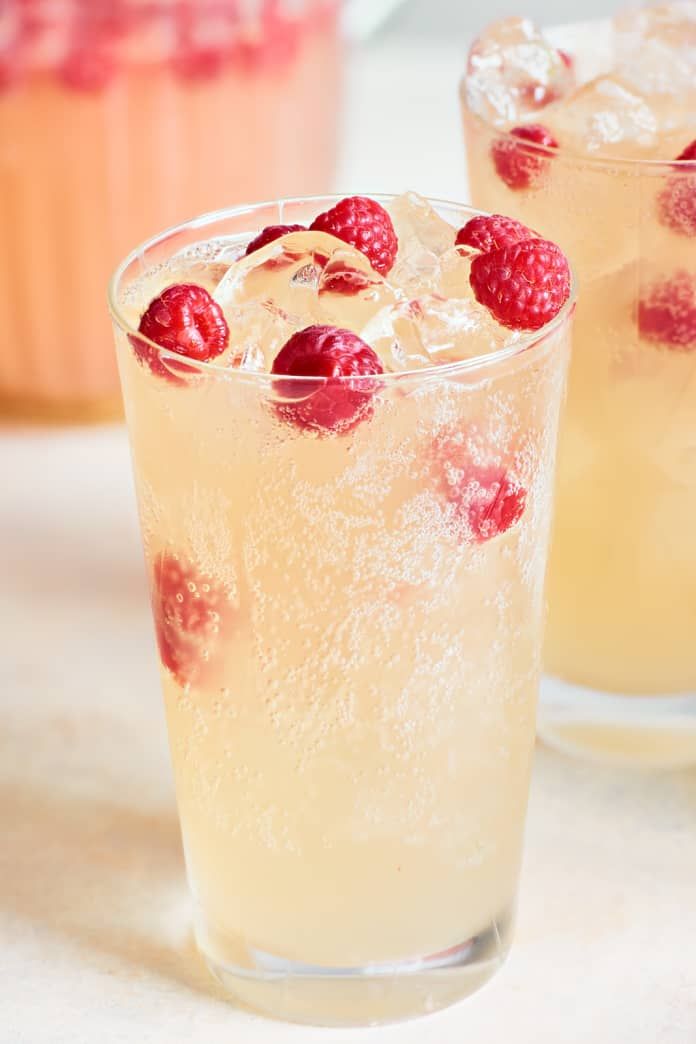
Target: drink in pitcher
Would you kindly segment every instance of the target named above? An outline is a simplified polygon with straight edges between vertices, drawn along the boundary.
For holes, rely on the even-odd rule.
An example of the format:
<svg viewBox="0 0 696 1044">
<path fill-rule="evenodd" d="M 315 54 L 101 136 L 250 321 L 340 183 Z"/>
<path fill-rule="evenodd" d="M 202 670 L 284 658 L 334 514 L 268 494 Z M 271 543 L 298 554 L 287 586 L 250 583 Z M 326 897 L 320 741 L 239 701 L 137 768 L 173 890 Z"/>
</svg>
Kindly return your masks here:
<svg viewBox="0 0 696 1044">
<path fill-rule="evenodd" d="M 119 415 L 121 406 L 112 342 L 102 302 L 103 288 L 116 261 L 135 242 L 190 215 L 258 195 L 262 198 L 328 188 L 332 179 L 342 63 L 337 0 L 253 0 L 242 5 L 233 0 L 61 0 L 5 0 L 0 6 L 0 323 L 0 417 L 87 420 Z M 41 288 L 41 307 L 36 306 L 37 285 Z"/>
</svg>

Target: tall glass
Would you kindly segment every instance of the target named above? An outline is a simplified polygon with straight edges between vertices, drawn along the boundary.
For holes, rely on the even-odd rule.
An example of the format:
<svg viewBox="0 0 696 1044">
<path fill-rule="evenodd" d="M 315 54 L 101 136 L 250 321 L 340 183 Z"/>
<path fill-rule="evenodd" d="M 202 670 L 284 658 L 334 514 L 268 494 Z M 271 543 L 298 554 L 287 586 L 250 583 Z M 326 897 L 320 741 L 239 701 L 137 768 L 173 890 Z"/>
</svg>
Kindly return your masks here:
<svg viewBox="0 0 696 1044">
<path fill-rule="evenodd" d="M 554 530 L 548 585 L 549 611 L 539 721 L 540 735 L 566 750 L 667 765 L 696 762 L 696 332 L 696 240 L 664 212 L 668 206 L 685 223 L 696 199 L 696 163 L 606 158 L 530 144 L 488 124 L 469 109 L 465 90 L 461 91 L 471 196 L 477 205 L 515 217 L 560 244 L 576 268 L 579 298 L 566 406 L 561 427 Z M 532 186 L 508 185 L 499 175 L 500 157 L 513 153 L 535 173 Z"/>
<path fill-rule="evenodd" d="M 321 437 L 284 422 L 286 403 L 322 392 L 319 378 L 278 378 L 211 365 L 181 365 L 181 356 L 159 353 L 179 379 L 169 382 L 138 364 L 132 348 L 139 313 L 173 274 L 202 266 L 267 224 L 306 222 L 336 200 L 319 197 L 217 212 L 168 232 L 136 249 L 120 266 L 111 284 L 111 305 L 149 571 L 179 809 L 199 945 L 213 972 L 234 995 L 259 1008 L 290 1019 L 328 1024 L 376 1022 L 434 1010 L 474 991 L 498 968 L 510 946 L 534 733 L 543 608 L 543 592 L 558 411 L 564 382 L 572 301 L 547 328 L 487 357 L 409 373 L 349 378 L 351 393 L 371 395 L 370 416 L 347 434 Z M 466 540 L 447 486 L 466 470 L 469 438 L 497 476 L 512 475 L 520 521 L 496 537 Z M 179 612 L 188 613 L 198 592 L 211 609 L 203 657 L 189 663 L 190 648 L 173 653 L 167 638 L 167 599 L 180 590 Z M 433 204 L 457 228 L 472 214 L 458 205 Z"/>
<path fill-rule="evenodd" d="M 0 12 L 0 418 L 86 420 L 107 418 L 121 412 L 118 380 L 108 323 L 101 303 L 102 289 L 118 259 L 137 241 L 196 212 L 258 196 L 329 190 L 334 168 L 342 67 L 337 0 L 158 0 L 2 0 Z"/>
</svg>

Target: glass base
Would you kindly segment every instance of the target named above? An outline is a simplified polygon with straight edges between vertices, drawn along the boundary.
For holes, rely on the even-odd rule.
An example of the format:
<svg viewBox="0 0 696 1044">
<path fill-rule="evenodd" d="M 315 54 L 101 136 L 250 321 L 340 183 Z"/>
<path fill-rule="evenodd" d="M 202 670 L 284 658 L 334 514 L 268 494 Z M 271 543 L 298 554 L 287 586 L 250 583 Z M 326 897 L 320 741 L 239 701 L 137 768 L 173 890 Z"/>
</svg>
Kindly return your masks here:
<svg viewBox="0 0 696 1044">
<path fill-rule="evenodd" d="M 244 1005 L 271 1017 L 291 1022 L 330 1027 L 379 1025 L 431 1013 L 453 1004 L 480 989 L 503 963 L 510 947 L 513 919 L 509 912 L 475 937 L 434 955 L 393 962 L 368 964 L 355 967 L 330 967 L 301 963 L 259 950 L 246 949 L 249 966 L 225 962 L 213 954 L 220 947 L 210 947 L 211 940 L 199 929 L 197 933 L 199 946 L 212 973 L 233 998 Z"/>
<path fill-rule="evenodd" d="M 565 753 L 600 760 L 630 763 L 648 767 L 673 768 L 696 764 L 696 694 L 643 696 L 605 693 L 574 685 L 554 677 L 544 677 L 541 683 L 538 722 L 538 735 L 543 741 Z"/>
</svg>

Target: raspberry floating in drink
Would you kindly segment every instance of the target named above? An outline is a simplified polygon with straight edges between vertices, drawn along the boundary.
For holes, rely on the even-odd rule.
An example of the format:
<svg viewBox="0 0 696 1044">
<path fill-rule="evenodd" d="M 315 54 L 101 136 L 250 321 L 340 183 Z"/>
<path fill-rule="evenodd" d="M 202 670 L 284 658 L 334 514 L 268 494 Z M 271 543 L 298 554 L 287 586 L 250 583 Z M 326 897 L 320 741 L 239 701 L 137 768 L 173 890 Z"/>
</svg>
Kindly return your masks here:
<svg viewBox="0 0 696 1044">
<path fill-rule="evenodd" d="M 327 232 L 348 243 L 365 254 L 373 268 L 382 275 L 386 275 L 394 264 L 398 248 L 398 241 L 390 215 L 377 201 L 364 197 L 356 196 L 345 198 L 326 212 L 319 215 L 311 225 L 312 230 Z"/>
<path fill-rule="evenodd" d="M 564 254 L 556 245 L 542 239 L 526 239 L 508 246 L 481 254 L 474 258 L 471 268 L 471 285 L 477 300 L 488 308 L 493 316 L 503 325 L 512 329 L 533 330 L 539 329 L 554 318 L 570 296 L 570 270 Z"/>
<path fill-rule="evenodd" d="M 502 215 L 494 214 L 474 216 L 458 231 L 455 242 L 457 246 L 468 247 L 476 251 L 485 252 L 506 247 L 525 240 L 539 237 L 519 221 Z"/>
<path fill-rule="evenodd" d="M 363 379 L 384 372 L 381 363 L 375 352 L 351 331 L 328 326 L 309 326 L 295 333 L 283 347 L 274 361 L 272 370 L 274 374 L 294 377 L 322 378 L 318 388 L 315 383 L 276 381 L 276 390 L 286 401 L 277 405 L 278 413 L 283 419 L 300 428 L 313 430 L 320 433 L 349 431 L 360 420 L 366 418 L 375 385 Z"/>
<path fill-rule="evenodd" d="M 208 362 L 224 352 L 229 342 L 229 330 L 221 308 L 205 288 L 194 284 L 176 284 L 167 288 L 151 302 L 141 318 L 138 328 L 139 332 L 161 347 L 196 362 Z M 137 356 L 156 374 L 172 379 L 177 379 L 161 355 L 145 341 L 133 335 L 131 341 Z M 183 373 L 192 369 L 184 367 Z"/>
</svg>

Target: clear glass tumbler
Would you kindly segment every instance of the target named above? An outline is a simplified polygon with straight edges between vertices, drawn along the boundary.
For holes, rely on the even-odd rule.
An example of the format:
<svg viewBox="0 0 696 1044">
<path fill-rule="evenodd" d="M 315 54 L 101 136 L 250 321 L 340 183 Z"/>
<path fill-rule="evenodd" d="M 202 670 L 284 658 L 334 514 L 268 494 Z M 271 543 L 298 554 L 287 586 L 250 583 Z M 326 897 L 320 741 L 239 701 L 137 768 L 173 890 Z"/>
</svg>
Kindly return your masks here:
<svg viewBox="0 0 696 1044">
<path fill-rule="evenodd" d="M 326 1024 L 374 1023 L 438 1009 L 476 990 L 499 967 L 510 945 L 533 745 L 557 420 L 565 377 L 572 301 L 546 329 L 488 356 L 412 372 L 348 379 L 352 395 L 369 388 L 371 416 L 346 434 L 323 437 L 283 422 L 283 405 L 322 392 L 328 383 L 318 378 L 282 378 L 209 364 L 192 364 L 159 350 L 178 380 L 168 382 L 139 364 L 132 347 L 139 314 L 175 273 L 214 280 L 224 253 L 268 224 L 306 222 L 337 200 L 324 197 L 221 211 L 174 229 L 134 250 L 112 278 L 110 297 L 151 588 L 180 817 L 198 942 L 211 969 L 233 995 L 276 1016 Z M 447 484 L 466 473 L 471 435 L 481 461 L 511 482 L 522 518 L 504 533 L 473 542 L 464 538 Z M 172 648 L 166 613 L 202 613 L 208 616 L 201 639 Z M 434 202 L 437 212 L 458 227 L 472 215 L 464 207 Z"/>
<path fill-rule="evenodd" d="M 5 0 L 0 5 L 0 229 L 0 417 L 73 421 L 108 418 L 122 412 L 110 331 L 100 299 L 111 270 L 132 244 L 161 228 L 219 204 L 330 189 L 335 162 L 342 63 L 338 0 L 219 0 Z"/>
<path fill-rule="evenodd" d="M 539 734 L 561 750 L 668 766 L 696 761 L 696 405 L 696 162 L 605 157 L 527 142 L 486 122 L 469 107 L 464 81 L 462 103 L 471 196 L 476 205 L 513 216 L 561 245 L 576 269 L 579 300 L 570 369 L 568 397 L 561 424 L 554 527 L 548 585 L 549 613 L 539 719 Z M 529 177 L 506 180 L 504 166 L 512 156 Z M 562 40 L 582 60 L 578 41 L 570 30 Z M 582 42 L 602 35 L 583 26 Z M 542 110 L 522 122 L 547 122 Z"/>
</svg>

